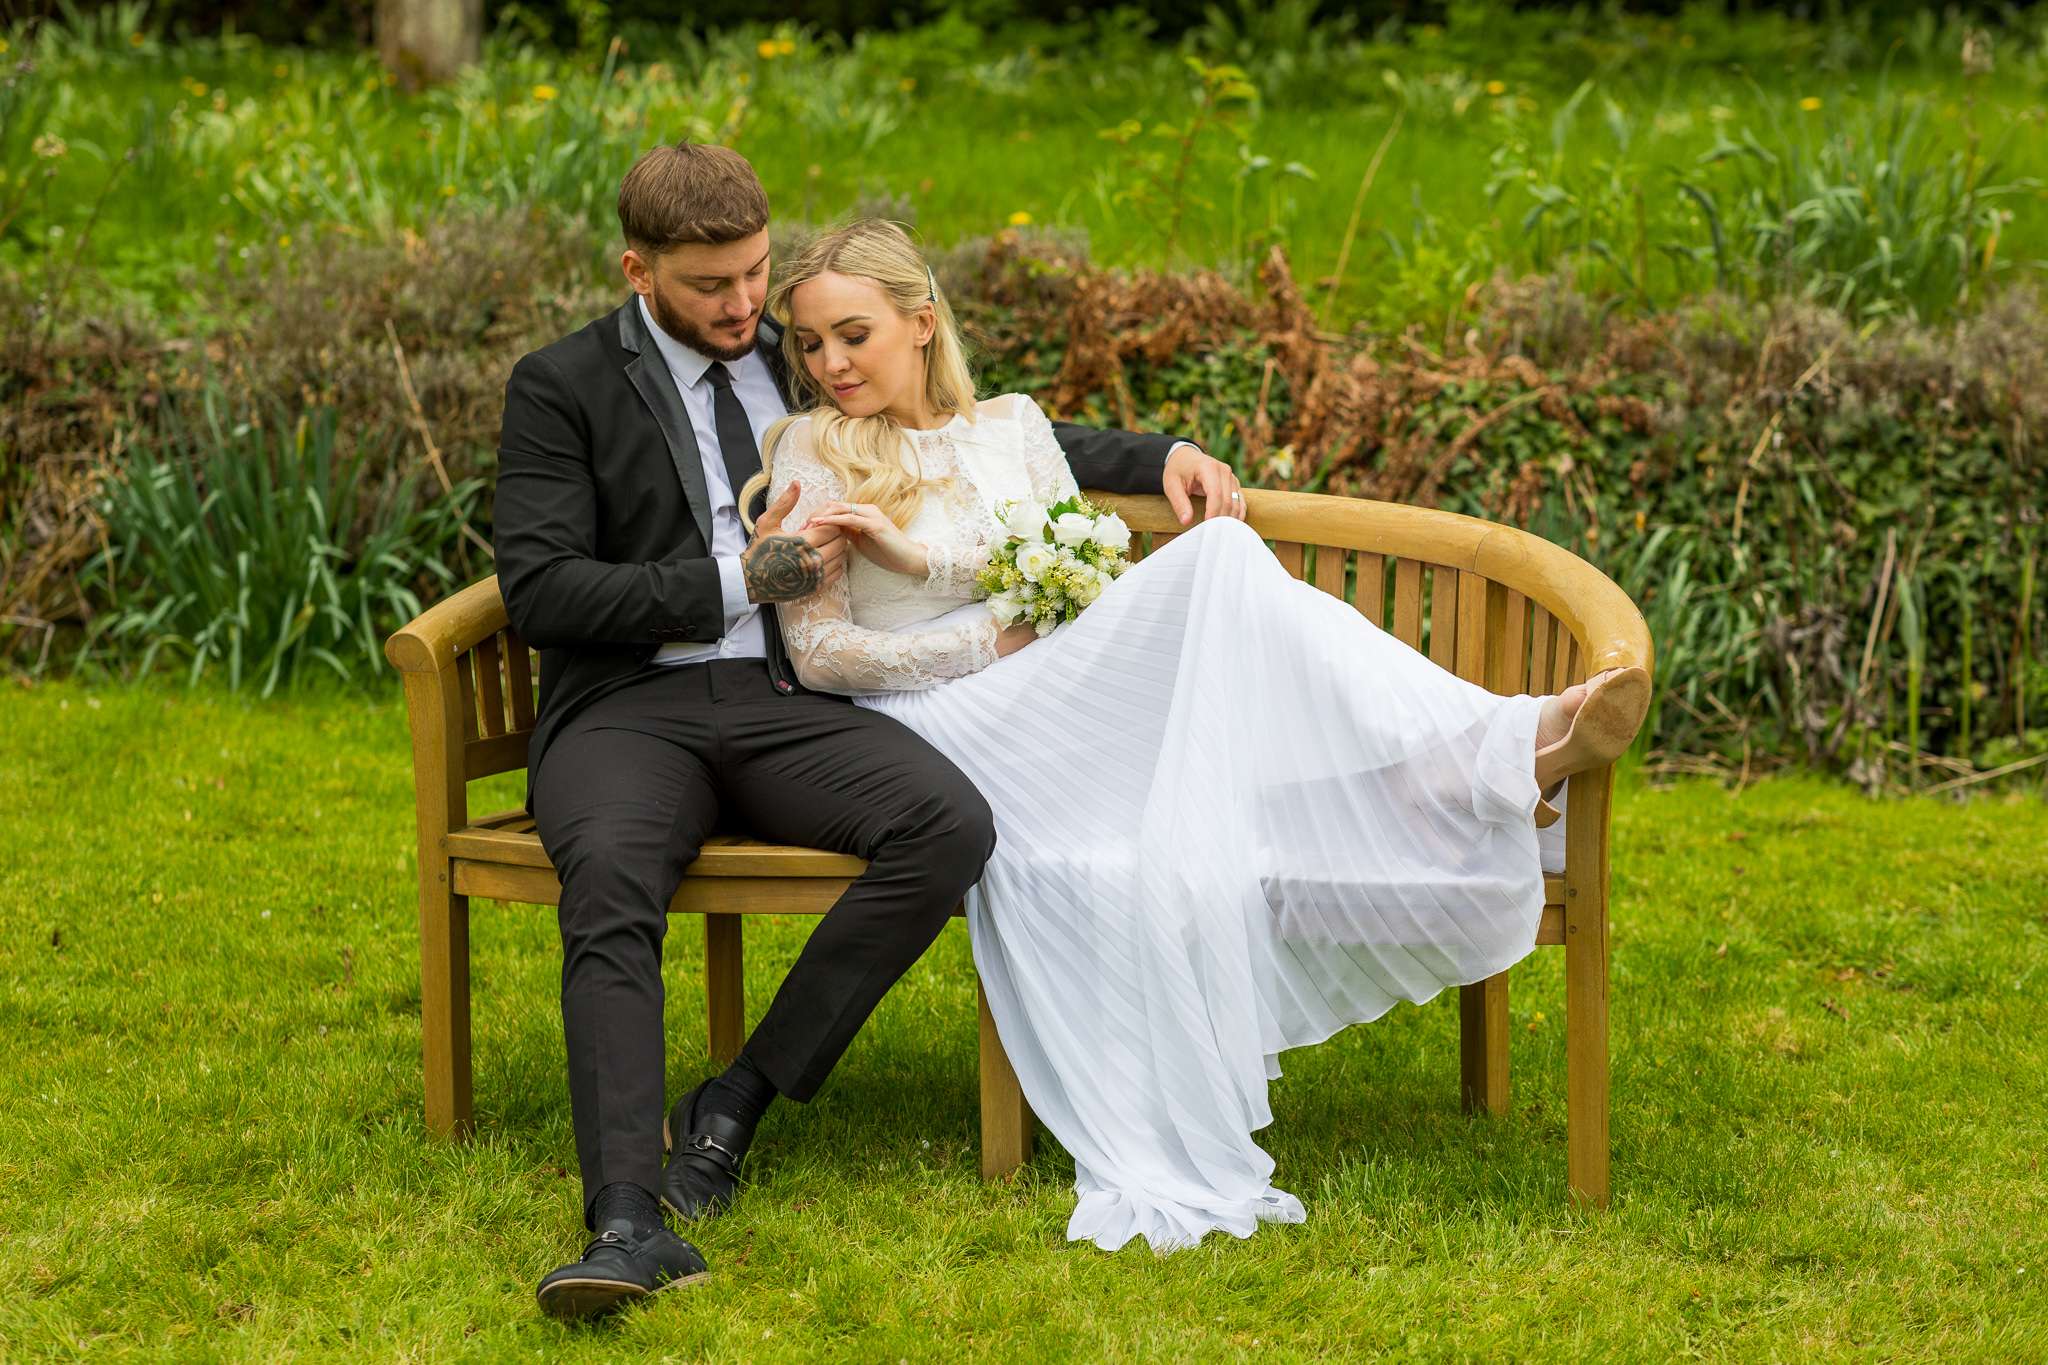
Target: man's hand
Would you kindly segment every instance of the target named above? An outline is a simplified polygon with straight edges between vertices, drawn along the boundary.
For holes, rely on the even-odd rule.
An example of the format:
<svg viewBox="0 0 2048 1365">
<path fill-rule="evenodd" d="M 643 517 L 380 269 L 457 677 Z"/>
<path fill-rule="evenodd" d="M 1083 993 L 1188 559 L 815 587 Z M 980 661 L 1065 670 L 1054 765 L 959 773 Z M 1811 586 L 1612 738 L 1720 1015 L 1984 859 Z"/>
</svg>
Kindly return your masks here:
<svg viewBox="0 0 2048 1365">
<path fill-rule="evenodd" d="M 755 523 L 753 537 L 741 557 L 748 598 L 755 603 L 791 601 L 808 595 L 819 588 L 837 581 L 845 572 L 846 541 L 837 526 L 815 525 L 798 534 L 784 534 L 781 525 L 800 495 L 800 485 L 794 481 Z"/>
<path fill-rule="evenodd" d="M 1222 515 L 1245 519 L 1246 510 L 1238 478 L 1230 466 L 1207 455 L 1191 443 L 1181 442 L 1172 448 L 1164 468 L 1163 491 L 1181 524 L 1186 526 L 1194 516 L 1189 488 L 1197 488 L 1205 500 L 1204 521 Z"/>
</svg>

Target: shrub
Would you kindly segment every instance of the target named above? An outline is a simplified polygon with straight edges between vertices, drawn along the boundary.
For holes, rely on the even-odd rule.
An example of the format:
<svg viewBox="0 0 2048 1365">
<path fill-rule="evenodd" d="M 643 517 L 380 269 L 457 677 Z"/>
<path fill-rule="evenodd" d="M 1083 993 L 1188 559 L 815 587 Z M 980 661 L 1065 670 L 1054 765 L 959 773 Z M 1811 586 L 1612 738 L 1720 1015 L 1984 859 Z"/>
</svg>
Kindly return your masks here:
<svg viewBox="0 0 2048 1365">
<path fill-rule="evenodd" d="M 253 411 L 231 416 L 231 399 L 210 387 L 167 411 L 161 446 L 141 451 L 106 487 L 100 509 L 108 547 L 86 569 L 109 605 L 92 623 L 90 638 L 101 649 L 132 656 L 145 674 L 165 652 L 186 655 L 190 681 L 218 669 L 232 688 L 255 684 L 265 696 L 319 664 L 346 680 L 375 670 L 384 636 L 420 611 L 420 585 L 444 590 L 456 581 L 449 564 L 454 543 L 482 481 L 469 480 L 442 497 L 422 499 L 416 476 L 403 477 L 377 498 L 362 477 L 378 440 L 357 440 L 353 454 L 338 454 L 336 411 L 321 407 L 292 416 L 279 406 L 261 420 Z"/>
</svg>

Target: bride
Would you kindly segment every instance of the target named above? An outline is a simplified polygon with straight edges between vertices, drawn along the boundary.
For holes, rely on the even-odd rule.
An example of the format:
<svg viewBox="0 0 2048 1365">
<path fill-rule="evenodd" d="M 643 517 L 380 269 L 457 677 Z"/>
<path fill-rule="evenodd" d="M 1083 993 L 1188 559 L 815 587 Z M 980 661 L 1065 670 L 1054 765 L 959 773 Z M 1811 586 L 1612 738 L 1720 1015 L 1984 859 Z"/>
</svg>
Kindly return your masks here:
<svg viewBox="0 0 2048 1365">
<path fill-rule="evenodd" d="M 1000 629 L 976 585 L 1006 500 L 1051 504 L 1077 491 L 1045 413 L 1024 394 L 977 401 L 950 309 L 916 248 L 895 224 L 864 220 L 822 236 L 782 276 L 771 300 L 791 363 L 816 406 L 769 433 L 766 472 L 739 499 L 799 486 L 785 526 L 838 525 L 858 550 L 845 577 L 779 613 L 799 680 L 894 716 L 942 751 L 988 798 L 998 844 L 967 904 L 972 950 L 998 1029 L 1031 1108 L 1074 1157 L 1078 1200 L 1067 1235 L 1112 1250 L 1139 1236 L 1160 1251 L 1192 1245 L 1214 1229 L 1246 1237 L 1260 1221 L 1301 1222 L 1301 1202 L 1270 1184 L 1274 1163 L 1251 1136 L 1271 1120 L 1266 1091 L 1280 1052 L 1505 969 L 1532 949 L 1544 895 L 1537 825 L 1556 816 L 1545 796 L 1567 775 L 1611 760 L 1625 742 L 1649 681 L 1641 669 L 1613 670 L 1555 697 L 1499 697 L 1442 669 L 1332 596 L 1292 579 L 1245 522 L 1211 518 L 1137 563 L 1076 620 L 1041 639 L 1027 622 Z"/>
</svg>

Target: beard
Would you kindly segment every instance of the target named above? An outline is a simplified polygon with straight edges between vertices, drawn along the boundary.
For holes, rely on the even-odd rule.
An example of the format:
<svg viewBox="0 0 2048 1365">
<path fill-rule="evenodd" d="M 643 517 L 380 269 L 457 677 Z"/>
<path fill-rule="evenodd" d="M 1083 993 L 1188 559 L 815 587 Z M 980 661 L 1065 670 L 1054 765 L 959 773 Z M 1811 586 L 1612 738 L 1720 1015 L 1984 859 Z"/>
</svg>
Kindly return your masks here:
<svg viewBox="0 0 2048 1365">
<path fill-rule="evenodd" d="M 717 339 L 666 306 L 659 293 L 655 291 L 646 296 L 650 310 L 656 322 L 675 340 L 703 355 L 721 362 L 734 362 L 743 359 L 754 350 L 754 337 L 750 335 L 745 343 L 737 344 Z M 757 310 L 747 321 L 751 322 L 759 316 Z"/>
</svg>

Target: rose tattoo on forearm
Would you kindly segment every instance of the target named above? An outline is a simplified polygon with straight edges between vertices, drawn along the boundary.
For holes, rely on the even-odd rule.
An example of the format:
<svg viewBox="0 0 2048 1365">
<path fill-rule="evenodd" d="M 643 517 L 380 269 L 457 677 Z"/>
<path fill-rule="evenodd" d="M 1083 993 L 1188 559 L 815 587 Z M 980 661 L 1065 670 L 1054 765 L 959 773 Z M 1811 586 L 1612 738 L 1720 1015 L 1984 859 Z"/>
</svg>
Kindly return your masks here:
<svg viewBox="0 0 2048 1365">
<path fill-rule="evenodd" d="M 803 597 L 816 590 L 822 580 L 824 563 L 820 553 L 801 536 L 777 534 L 762 538 L 747 550 L 742 561 L 748 595 L 754 602 L 783 602 Z"/>
</svg>

